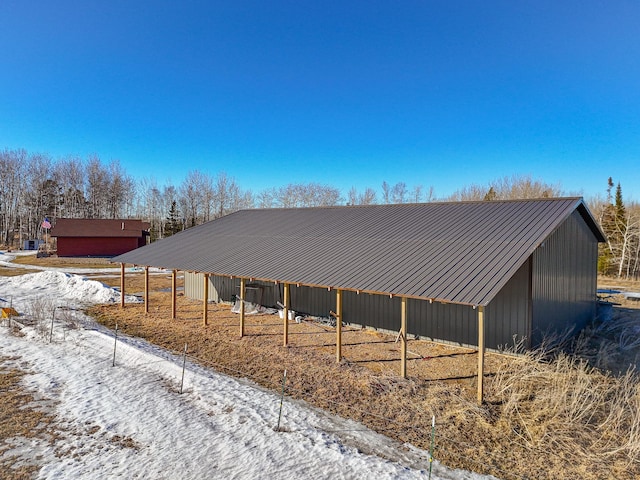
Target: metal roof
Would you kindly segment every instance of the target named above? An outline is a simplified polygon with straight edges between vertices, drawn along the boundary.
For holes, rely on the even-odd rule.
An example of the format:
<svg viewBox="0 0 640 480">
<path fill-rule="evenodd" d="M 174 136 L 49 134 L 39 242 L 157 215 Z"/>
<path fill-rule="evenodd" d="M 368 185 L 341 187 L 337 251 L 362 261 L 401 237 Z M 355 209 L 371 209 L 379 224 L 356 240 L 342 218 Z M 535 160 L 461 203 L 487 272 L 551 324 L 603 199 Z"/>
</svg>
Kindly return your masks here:
<svg viewBox="0 0 640 480">
<path fill-rule="evenodd" d="M 60 238 L 69 237 L 140 237 L 149 229 L 150 223 L 142 221 L 138 219 L 87 219 L 65 218 L 57 218 L 51 232 L 51 236 Z"/>
<path fill-rule="evenodd" d="M 111 261 L 222 275 L 402 296 L 471 305 L 486 305 L 546 238 L 577 209 L 599 242 L 605 237 L 580 197 L 533 200 L 431 203 L 285 209 L 242 210 L 116 257 Z"/>
</svg>

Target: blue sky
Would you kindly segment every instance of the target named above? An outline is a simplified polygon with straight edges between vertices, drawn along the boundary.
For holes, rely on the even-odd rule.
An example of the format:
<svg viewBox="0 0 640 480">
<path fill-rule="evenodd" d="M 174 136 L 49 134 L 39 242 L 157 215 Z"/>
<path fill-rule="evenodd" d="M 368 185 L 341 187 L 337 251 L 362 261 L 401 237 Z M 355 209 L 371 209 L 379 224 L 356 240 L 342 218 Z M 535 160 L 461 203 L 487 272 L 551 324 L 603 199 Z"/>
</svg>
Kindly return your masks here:
<svg viewBox="0 0 640 480">
<path fill-rule="evenodd" d="M 380 189 L 382 181 L 432 187 L 439 198 L 471 184 L 484 184 L 504 176 L 525 175 L 562 187 L 567 194 L 604 195 L 608 176 L 622 183 L 625 198 L 640 198 L 640 3 L 634 0 L 588 1 L 311 1 L 3 0 L 0 4 L 0 148 L 21 148 L 54 156 L 97 154 L 105 162 L 118 159 L 129 174 L 178 185 L 190 169 L 214 174 L 224 170 L 244 188 L 256 191 L 295 182 L 319 182 L 347 190 L 351 187 Z"/>
</svg>

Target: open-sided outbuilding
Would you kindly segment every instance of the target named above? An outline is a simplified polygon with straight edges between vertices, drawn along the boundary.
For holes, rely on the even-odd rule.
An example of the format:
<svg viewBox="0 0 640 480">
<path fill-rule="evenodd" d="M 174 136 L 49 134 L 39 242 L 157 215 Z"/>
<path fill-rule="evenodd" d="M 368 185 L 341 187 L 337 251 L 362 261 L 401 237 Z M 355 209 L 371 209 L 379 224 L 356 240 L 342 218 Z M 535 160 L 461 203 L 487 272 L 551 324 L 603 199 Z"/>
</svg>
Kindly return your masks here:
<svg viewBox="0 0 640 480">
<path fill-rule="evenodd" d="M 124 264 L 160 267 L 185 273 L 185 294 L 206 299 L 229 300 L 236 293 L 245 299 L 248 282 L 260 291 L 264 305 L 278 301 L 296 311 L 325 316 L 332 310 L 344 322 L 399 332 L 405 358 L 407 334 L 464 345 L 478 345 L 480 375 L 482 371 L 484 347 L 495 348 L 521 341 L 527 347 L 536 347 L 547 332 L 581 328 L 596 315 L 597 244 L 606 239 L 581 197 L 528 200 L 436 203 L 251 210 L 239 211 L 114 258 L 122 267 L 124 287 Z M 337 355 L 340 359 L 340 325 L 338 321 Z M 482 400 L 482 381 L 478 382 L 478 398 Z M 406 374 L 406 362 L 402 362 L 402 375 Z"/>
</svg>

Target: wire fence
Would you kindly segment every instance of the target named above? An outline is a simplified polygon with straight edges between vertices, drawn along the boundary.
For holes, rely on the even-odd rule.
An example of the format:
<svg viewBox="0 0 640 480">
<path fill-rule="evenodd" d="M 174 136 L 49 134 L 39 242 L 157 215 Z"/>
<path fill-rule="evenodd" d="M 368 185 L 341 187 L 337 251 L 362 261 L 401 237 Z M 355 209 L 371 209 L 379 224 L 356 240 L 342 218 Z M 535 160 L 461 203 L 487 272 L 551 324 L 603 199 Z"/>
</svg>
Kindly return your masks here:
<svg viewBox="0 0 640 480">
<path fill-rule="evenodd" d="M 175 391 L 180 394 L 190 394 L 188 376 L 198 374 L 201 368 L 249 380 L 276 393 L 281 390 L 281 396 L 274 395 L 274 403 L 287 398 L 302 400 L 312 405 L 318 404 L 315 394 L 294 386 L 293 382 L 285 383 L 282 377 L 266 377 L 238 367 L 234 367 L 189 353 L 187 343 L 182 351 L 161 348 L 124 333 L 117 328 L 112 330 L 87 319 L 82 309 L 59 305 L 48 310 L 46 302 L 40 299 L 31 303 L 29 315 L 19 320 L 10 317 L 2 320 L 4 326 L 15 324 L 19 327 L 32 326 L 43 341 L 51 343 L 73 341 L 77 345 L 105 359 L 105 366 L 127 368 L 142 368 L 153 365 L 166 364 L 181 370 L 179 385 L 175 385 Z M 503 480 L 532 480 L 534 478 L 505 470 L 503 455 L 484 449 L 480 452 L 477 445 L 465 441 L 458 437 L 453 437 L 437 427 L 439 418 L 435 417 L 435 443 L 432 431 L 421 425 L 412 425 L 364 408 L 330 398 L 322 398 L 322 407 L 335 414 L 349 412 L 366 426 L 375 424 L 375 431 L 404 443 L 413 444 L 410 440 L 422 445 L 432 445 L 424 457 L 424 464 L 418 467 L 425 470 L 430 470 L 432 458 L 438 459 L 438 451 L 442 451 L 444 445 L 455 445 L 467 451 L 478 451 L 477 456 L 460 454 L 454 450 L 445 452 L 448 463 L 481 472 L 489 473 Z M 95 329 L 113 337 L 113 349 L 84 342 L 79 343 L 69 332 L 79 329 Z M 538 449 L 522 443 L 517 446 L 532 456 L 554 456 L 562 460 L 561 455 L 549 450 Z M 142 356 L 133 357 L 122 345 L 135 349 L 143 344 L 149 347 L 144 353 L 151 355 L 152 359 L 142 361 Z M 158 377 L 141 384 L 149 384 L 177 380 Z M 245 345 L 248 354 L 258 355 L 259 349 Z M 217 340 L 218 344 L 238 347 L 232 343 Z M 288 371 L 289 380 L 294 380 L 295 372 Z M 340 433 L 316 426 L 327 433 Z M 278 424 L 274 424 L 274 430 L 281 431 L 278 419 Z M 280 414 L 286 418 L 286 410 Z"/>
</svg>

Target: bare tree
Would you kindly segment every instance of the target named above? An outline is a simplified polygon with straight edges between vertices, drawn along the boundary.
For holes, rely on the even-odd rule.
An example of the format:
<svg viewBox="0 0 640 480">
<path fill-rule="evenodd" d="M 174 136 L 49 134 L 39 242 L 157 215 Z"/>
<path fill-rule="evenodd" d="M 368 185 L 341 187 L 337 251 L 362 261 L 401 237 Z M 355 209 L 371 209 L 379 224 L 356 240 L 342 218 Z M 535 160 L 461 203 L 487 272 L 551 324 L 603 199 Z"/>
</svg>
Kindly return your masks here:
<svg viewBox="0 0 640 480">
<path fill-rule="evenodd" d="M 453 193 L 448 199 L 451 201 L 475 201 L 484 200 L 492 189 L 493 192 L 490 196 L 495 200 L 528 199 L 557 197 L 562 195 L 562 191 L 560 187 L 556 185 L 551 185 L 538 180 L 534 180 L 529 176 L 513 176 L 495 180 L 486 186 L 482 186 L 475 184 L 464 188 Z"/>
<path fill-rule="evenodd" d="M 256 202 L 258 208 L 272 208 L 276 207 L 275 194 L 275 189 L 270 189 L 262 191 L 258 194 Z"/>
<path fill-rule="evenodd" d="M 357 205 L 358 203 L 358 193 L 356 188 L 352 186 L 348 193 L 347 198 L 347 205 Z"/>
<path fill-rule="evenodd" d="M 382 184 L 383 204 L 387 204 L 391 203 L 391 188 L 389 184 L 385 181 L 384 180 Z"/>
<path fill-rule="evenodd" d="M 107 190 L 107 216 L 114 219 L 121 218 L 125 218 L 131 215 L 133 207 L 133 199 L 135 196 L 135 183 L 133 179 L 125 173 L 118 160 L 113 160 L 108 167 L 108 174 L 105 186 Z"/>
<path fill-rule="evenodd" d="M 273 199 L 272 205 L 285 208 L 328 206 L 338 205 L 342 200 L 340 192 L 338 189 L 325 185 L 314 183 L 306 184 L 289 184 L 283 187 L 271 190 L 262 194 L 259 202 L 264 205 L 264 200 Z"/>
<path fill-rule="evenodd" d="M 372 188 L 368 187 L 360 194 L 355 187 L 352 187 L 348 194 L 348 205 L 370 205 L 376 203 L 376 193 Z"/>
<path fill-rule="evenodd" d="M 557 185 L 551 185 L 538 180 L 534 180 L 528 175 L 524 176 L 519 176 L 505 177 L 492 183 L 493 187 L 498 194 L 499 199 L 522 199 L 545 198 L 557 197 L 562 195 L 562 189 Z"/>
<path fill-rule="evenodd" d="M 372 205 L 376 203 L 376 191 L 372 188 L 368 187 L 364 189 L 363 193 L 359 193 L 356 187 L 352 187 L 349 191 L 347 205 Z"/>
<path fill-rule="evenodd" d="M 164 223 L 163 218 L 166 213 L 162 207 L 162 196 L 160 191 L 154 178 L 143 178 L 139 181 L 137 190 L 139 193 L 137 196 L 136 216 L 149 222 L 150 224 L 150 238 L 152 242 L 159 238 L 163 238 L 164 234 Z"/>
<path fill-rule="evenodd" d="M 0 190 L 0 243 L 10 246 L 15 245 L 16 233 L 19 241 L 20 237 L 18 216 L 20 209 L 21 195 L 21 191 L 24 187 L 24 174 L 28 160 L 27 152 L 24 150 L 4 150 L 0 155 L 0 170 L 3 176 L 3 184 Z"/>
<path fill-rule="evenodd" d="M 447 200 L 452 201 L 477 201 L 484 200 L 490 188 L 491 187 L 482 187 L 478 185 L 471 185 L 456 191 L 447 198 Z"/>
<path fill-rule="evenodd" d="M 413 188 L 411 195 L 413 203 L 420 203 L 422 200 L 422 196 L 423 186 L 421 185 L 415 185 Z"/>
<path fill-rule="evenodd" d="M 89 158 L 86 167 L 86 196 L 88 203 L 87 217 L 92 218 L 108 218 L 107 212 L 109 209 L 109 194 L 107 186 L 108 185 L 109 173 L 103 166 L 99 158 L 95 154 Z"/>
<path fill-rule="evenodd" d="M 54 217 L 58 214 L 61 201 L 59 186 L 53 177 L 51 160 L 47 155 L 35 154 L 27 158 L 27 167 L 24 173 L 24 183 L 21 189 L 21 203 L 19 215 L 19 227 L 21 240 L 24 234 L 30 238 L 37 238 L 42 220 L 46 216 Z"/>
<path fill-rule="evenodd" d="M 364 205 L 371 205 L 376 203 L 376 194 L 375 190 L 369 187 L 367 187 L 364 191 L 359 197 L 359 204 Z"/>
<path fill-rule="evenodd" d="M 235 180 L 227 175 L 226 172 L 220 172 L 217 176 L 215 181 L 213 193 L 214 193 L 215 217 L 217 218 L 237 210 L 244 207 L 242 199 L 242 193 Z"/>
<path fill-rule="evenodd" d="M 194 226 L 202 223 L 202 213 L 204 209 L 204 200 L 202 194 L 201 186 L 203 182 L 202 172 L 196 171 L 190 171 L 178 189 L 178 205 L 184 216 L 187 226 Z"/>
<path fill-rule="evenodd" d="M 393 187 L 391 193 L 393 203 L 400 204 L 406 202 L 407 190 L 407 185 L 403 182 L 397 182 Z"/>
<path fill-rule="evenodd" d="M 87 216 L 87 202 L 85 196 L 85 187 L 84 183 L 85 171 L 81 158 L 69 157 L 55 162 L 54 169 L 54 177 L 61 188 L 62 195 L 59 216 L 70 218 L 79 218 Z"/>
</svg>

